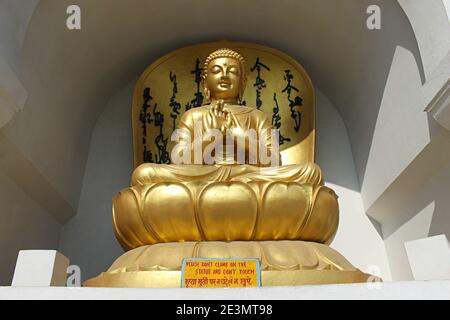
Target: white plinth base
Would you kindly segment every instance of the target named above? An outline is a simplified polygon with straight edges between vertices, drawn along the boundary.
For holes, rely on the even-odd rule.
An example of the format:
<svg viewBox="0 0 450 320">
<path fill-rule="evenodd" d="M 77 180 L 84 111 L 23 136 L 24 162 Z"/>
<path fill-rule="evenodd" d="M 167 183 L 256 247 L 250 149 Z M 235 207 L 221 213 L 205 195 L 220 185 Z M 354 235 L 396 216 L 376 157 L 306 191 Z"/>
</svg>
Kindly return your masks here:
<svg viewBox="0 0 450 320">
<path fill-rule="evenodd" d="M 415 280 L 450 280 L 450 246 L 445 234 L 437 236 L 406 242 L 405 245 L 411 269 Z"/>
<path fill-rule="evenodd" d="M 25 287 L 66 286 L 67 269 L 69 265 L 69 260 L 62 254 L 54 250 L 21 250 L 19 253 L 12 282 L 12 286 Z"/>
<path fill-rule="evenodd" d="M 450 281 L 417 281 L 413 282 L 394 282 L 363 284 L 326 285 L 314 286 L 274 287 L 235 289 L 130 289 L 108 288 L 70 288 L 50 287 L 36 288 L 28 287 L 0 287 L 0 299 L 113 299 L 174 300 L 265 300 L 290 299 L 296 300 L 317 299 L 344 299 L 348 300 L 373 299 L 450 299 Z"/>
</svg>

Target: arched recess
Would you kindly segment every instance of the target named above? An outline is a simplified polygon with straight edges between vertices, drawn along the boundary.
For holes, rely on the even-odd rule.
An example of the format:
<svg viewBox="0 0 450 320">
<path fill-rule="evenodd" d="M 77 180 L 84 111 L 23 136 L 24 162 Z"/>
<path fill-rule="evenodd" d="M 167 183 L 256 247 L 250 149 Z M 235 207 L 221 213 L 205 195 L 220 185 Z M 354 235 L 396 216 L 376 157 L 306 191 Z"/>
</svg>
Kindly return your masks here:
<svg viewBox="0 0 450 320">
<path fill-rule="evenodd" d="M 390 0 L 377 1 L 383 12 L 382 30 L 367 30 L 366 25 L 366 9 L 374 1 L 364 0 L 331 1 L 327 0 L 278 1 L 276 11 L 272 0 L 248 1 L 229 0 L 225 2 L 201 1 L 128 0 L 125 6 L 122 0 L 42 0 L 37 2 L 31 20 L 18 26 L 25 29 L 23 45 L 13 56 L 18 62 L 18 77 L 29 94 L 24 110 L 16 115 L 1 132 L 21 154 L 38 175 L 33 176 L 32 181 L 42 180 L 42 184 L 26 190 L 28 194 L 50 213 L 64 223 L 80 209 L 80 197 L 92 133 L 99 115 L 105 110 L 108 99 L 127 83 L 138 76 L 145 66 L 163 54 L 180 47 L 201 42 L 227 39 L 265 44 L 282 50 L 301 62 L 308 71 L 314 82 L 334 104 L 342 117 L 349 136 L 351 149 L 359 181 L 349 184 L 349 188 L 359 193 L 364 180 L 374 133 L 388 78 L 397 49 L 401 48 L 408 56 L 408 63 L 421 71 L 421 54 L 410 22 L 398 3 Z M 82 31 L 68 31 L 65 25 L 67 5 L 76 3 L 82 8 Z M 334 175 L 330 175 L 334 183 L 340 183 Z M 213 15 L 214 12 L 226 12 L 231 14 Z M 20 186 L 26 189 L 29 184 L 25 182 Z M 24 175 L 17 169 L 17 176 Z M 17 3 L 17 10 L 23 10 Z M 395 85 L 391 90 L 397 93 Z"/>
</svg>

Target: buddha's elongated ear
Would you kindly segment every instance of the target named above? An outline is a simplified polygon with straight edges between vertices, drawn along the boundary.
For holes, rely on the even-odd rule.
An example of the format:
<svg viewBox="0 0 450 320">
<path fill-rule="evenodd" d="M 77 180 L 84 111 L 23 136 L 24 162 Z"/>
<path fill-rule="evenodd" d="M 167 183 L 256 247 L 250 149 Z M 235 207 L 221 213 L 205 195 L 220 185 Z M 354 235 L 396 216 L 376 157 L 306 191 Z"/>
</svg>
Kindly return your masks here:
<svg viewBox="0 0 450 320">
<path fill-rule="evenodd" d="M 210 102 L 210 91 L 206 84 L 206 81 L 205 80 L 202 82 L 203 88 L 204 104 Z"/>
<path fill-rule="evenodd" d="M 243 100 L 243 98 L 244 92 L 246 87 L 247 79 L 245 75 L 244 74 L 241 78 L 241 87 L 239 93 L 238 100 L 239 104 L 241 104 Z"/>
</svg>

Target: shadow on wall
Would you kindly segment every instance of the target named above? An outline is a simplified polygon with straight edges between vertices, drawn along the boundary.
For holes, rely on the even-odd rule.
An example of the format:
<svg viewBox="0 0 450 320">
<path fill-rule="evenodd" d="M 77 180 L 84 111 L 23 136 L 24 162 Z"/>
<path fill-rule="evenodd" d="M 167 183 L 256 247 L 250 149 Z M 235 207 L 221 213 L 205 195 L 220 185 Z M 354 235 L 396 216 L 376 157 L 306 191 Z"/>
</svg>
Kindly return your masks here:
<svg viewBox="0 0 450 320">
<path fill-rule="evenodd" d="M 427 197 L 429 202 L 434 201 L 435 207 L 428 235 L 429 237 L 444 234 L 450 239 L 450 132 L 439 125 L 432 116 L 428 113 L 428 121 L 431 138 L 431 144 L 430 148 L 433 148 L 430 153 L 434 161 L 431 165 L 435 168 L 435 172 L 434 176 L 431 176 L 429 182 L 424 188 L 425 197 Z"/>
<path fill-rule="evenodd" d="M 426 148 L 439 148 L 440 153 L 432 155 L 420 155 L 418 160 L 423 162 L 425 157 L 433 158 L 435 163 L 424 163 L 436 169 L 435 171 L 423 169 L 415 162 L 415 168 L 408 168 L 410 171 L 408 177 L 400 177 L 400 181 L 395 183 L 396 188 L 400 188 L 402 182 L 404 189 L 404 193 L 399 193 L 396 200 L 392 200 L 390 210 L 394 207 L 394 211 L 388 211 L 397 218 L 383 225 L 383 232 L 393 280 L 400 281 L 414 280 L 405 247 L 405 242 L 444 234 L 450 238 L 450 166 L 450 134 L 442 129 L 432 136 L 432 145 Z M 426 175 L 430 172 L 435 173 L 424 178 L 423 182 L 417 183 L 417 174 Z M 439 139 L 445 139 L 446 144 L 439 143 Z M 438 124 L 431 123 L 432 127 Z M 435 119 L 430 119 L 431 122 Z"/>
<path fill-rule="evenodd" d="M 425 208 L 434 202 L 434 212 L 428 235 L 431 236 L 442 234 L 450 235 L 450 217 L 449 213 L 450 203 L 450 133 L 439 125 L 430 114 L 428 117 L 428 122 L 430 134 L 430 142 L 415 159 L 389 187 L 386 191 L 385 195 L 374 206 L 369 209 L 368 214 L 375 213 L 378 220 L 382 221 L 383 229 L 383 237 L 386 239 L 411 220 Z"/>
<path fill-rule="evenodd" d="M 106 108 L 99 118 L 92 136 L 89 155 L 83 180 L 83 185 L 77 213 L 70 221 L 63 226 L 60 243 L 60 251 L 70 258 L 71 263 L 80 266 L 83 280 L 96 276 L 100 273 L 107 270 L 114 260 L 124 252 L 115 238 L 112 223 L 112 199 L 116 193 L 129 185 L 133 165 L 132 138 L 130 115 L 131 98 L 135 81 L 132 81 L 109 100 Z"/>
<path fill-rule="evenodd" d="M 425 77 L 418 45 L 409 21 L 396 1 L 378 1 L 382 15 L 382 24 L 380 30 L 370 30 L 366 28 L 353 26 L 354 30 L 352 36 L 354 40 L 351 45 L 356 48 L 344 59 L 351 61 L 341 67 L 340 77 L 326 84 L 330 85 L 322 88 L 337 106 L 344 120 L 349 136 L 355 165 L 359 180 L 359 185 L 356 191 L 360 191 L 365 179 L 365 174 L 376 125 L 383 99 L 395 54 L 399 46 L 410 52 L 414 58 L 415 64 L 410 68 L 417 68 L 423 85 Z M 344 91 L 337 91 L 337 83 L 347 83 Z M 368 5 L 369 1 L 360 1 L 361 10 Z M 358 23 L 365 24 L 367 16 L 363 15 Z M 402 91 L 397 91 L 397 95 L 402 95 Z M 338 59 L 332 63 L 340 63 Z M 391 91 L 396 89 L 390 87 Z"/>
<path fill-rule="evenodd" d="M 315 161 L 321 168 L 326 182 L 341 186 L 347 189 L 355 191 L 359 190 L 359 186 L 354 164 L 350 143 L 345 124 L 338 111 L 332 103 L 321 91 L 316 88 L 316 157 Z"/>
</svg>

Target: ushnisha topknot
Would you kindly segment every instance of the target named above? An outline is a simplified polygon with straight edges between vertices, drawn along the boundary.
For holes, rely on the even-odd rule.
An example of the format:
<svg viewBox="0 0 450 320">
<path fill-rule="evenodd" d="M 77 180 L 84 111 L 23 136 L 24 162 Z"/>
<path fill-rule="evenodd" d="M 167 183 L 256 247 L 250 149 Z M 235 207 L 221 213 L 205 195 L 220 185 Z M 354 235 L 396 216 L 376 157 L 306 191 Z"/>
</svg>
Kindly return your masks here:
<svg viewBox="0 0 450 320">
<path fill-rule="evenodd" d="M 208 71 L 207 71 L 209 63 L 213 60 L 219 58 L 230 58 L 234 59 L 239 62 L 241 69 L 242 75 L 241 73 L 242 79 L 246 79 L 246 74 L 245 63 L 246 63 L 243 57 L 238 53 L 228 48 L 221 48 L 211 53 L 206 59 L 203 66 L 202 78 L 205 80 L 207 75 Z"/>
</svg>

